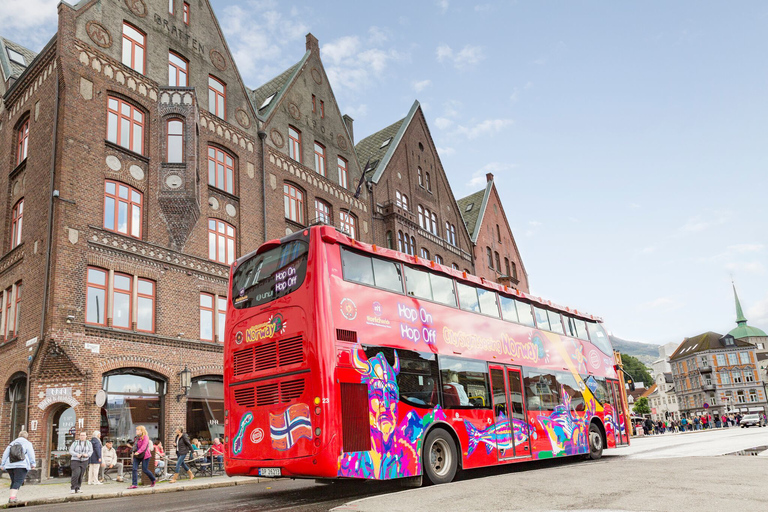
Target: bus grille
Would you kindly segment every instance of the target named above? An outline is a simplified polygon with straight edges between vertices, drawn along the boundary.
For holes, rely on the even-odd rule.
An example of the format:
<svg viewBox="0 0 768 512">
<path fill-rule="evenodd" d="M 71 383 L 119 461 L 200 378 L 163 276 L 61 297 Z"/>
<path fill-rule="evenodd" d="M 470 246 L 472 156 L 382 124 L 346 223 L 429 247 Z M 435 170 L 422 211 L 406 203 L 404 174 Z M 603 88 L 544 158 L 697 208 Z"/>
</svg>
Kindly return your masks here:
<svg viewBox="0 0 768 512">
<path fill-rule="evenodd" d="M 357 335 L 356 331 L 353 331 L 341 329 L 337 329 L 337 340 L 342 341 L 354 343 L 358 342 L 357 341 Z"/>
<path fill-rule="evenodd" d="M 303 337 L 301 335 L 278 341 L 274 341 L 256 346 L 249 347 L 234 353 L 233 358 L 233 373 L 235 377 L 255 372 L 267 371 L 294 364 L 299 364 L 303 362 Z"/>
<path fill-rule="evenodd" d="M 255 405 L 255 391 L 253 387 L 246 388 L 242 388 L 234 390 L 234 395 L 236 403 L 240 406 L 250 408 Z"/>
<path fill-rule="evenodd" d="M 299 397 L 303 394 L 304 390 L 304 386 L 305 382 L 303 379 L 281 382 L 280 386 L 280 390 L 281 402 L 287 402 L 291 400 L 295 399 Z"/>
<path fill-rule="evenodd" d="M 275 405 L 275 404 L 288 402 L 300 397 L 304 393 L 305 387 L 305 379 L 296 379 L 277 383 L 272 383 L 255 386 L 245 387 L 234 390 L 234 397 L 237 404 L 242 407 L 252 408 L 254 405 L 259 406 Z"/>
<path fill-rule="evenodd" d="M 368 397 L 366 384 L 341 383 L 341 400 L 343 452 L 367 451 L 371 449 L 370 428 L 368 413 Z"/>
</svg>

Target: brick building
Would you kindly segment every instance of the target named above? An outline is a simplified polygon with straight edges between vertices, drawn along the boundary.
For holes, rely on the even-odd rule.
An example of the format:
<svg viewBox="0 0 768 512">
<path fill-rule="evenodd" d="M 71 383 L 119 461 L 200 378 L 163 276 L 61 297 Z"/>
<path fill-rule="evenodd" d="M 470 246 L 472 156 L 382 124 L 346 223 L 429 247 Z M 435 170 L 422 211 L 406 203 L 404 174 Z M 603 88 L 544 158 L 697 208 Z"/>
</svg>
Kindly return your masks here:
<svg viewBox="0 0 768 512">
<path fill-rule="evenodd" d="M 361 163 L 367 166 L 367 178 L 372 188 L 372 201 L 375 205 L 372 220 L 375 243 L 474 274 L 471 241 L 463 222 L 453 193 L 442 166 L 419 102 L 415 101 L 406 117 L 379 131 L 361 140 L 355 147 Z"/>
<path fill-rule="evenodd" d="M 767 404 L 765 392 L 758 373 L 756 347 L 744 341 L 735 339 L 730 335 L 723 336 L 712 331 L 684 340 L 670 358 L 677 402 L 681 415 L 690 418 L 707 413 L 717 418 L 725 413 L 744 414 L 748 412 L 765 413 Z"/>
<path fill-rule="evenodd" d="M 270 218 L 267 228 L 268 238 L 280 238 L 302 227 L 318 222 L 332 225 L 362 241 L 370 243 L 373 239 L 369 223 L 368 193 L 365 186 L 355 198 L 362 171 L 354 149 L 352 118 L 341 114 L 320 58 L 318 40 L 310 33 L 306 38 L 306 52 L 299 62 L 265 84 L 250 92 L 251 99 L 263 122 L 263 131 L 267 136 L 264 150 L 266 190 L 264 205 L 265 218 Z M 284 218 L 278 214 L 284 210 Z"/>
<path fill-rule="evenodd" d="M 495 184 L 493 174 L 488 172 L 486 188 L 457 201 L 473 245 L 475 265 L 475 275 L 529 293 L 528 276 L 524 266 Z"/>
<path fill-rule="evenodd" d="M 136 0 L 129 2 L 83 0 L 75 6 L 58 4 L 58 31 L 38 56 L 4 40 L 0 46 L 4 89 L 0 111 L 0 185 L 3 196 L 0 262 L 1 317 L 0 380 L 6 391 L 0 409 L 0 431 L 6 443 L 25 424 L 39 453 L 43 478 L 60 475 L 67 469 L 63 452 L 76 429 L 97 430 L 120 441 L 133 436 L 133 425 L 144 424 L 152 436 L 171 442 L 174 426 L 183 425 L 204 442 L 223 431 L 222 338 L 229 262 L 264 242 L 262 202 L 249 199 L 262 197 L 261 149 L 256 114 L 208 1 Z"/>
</svg>

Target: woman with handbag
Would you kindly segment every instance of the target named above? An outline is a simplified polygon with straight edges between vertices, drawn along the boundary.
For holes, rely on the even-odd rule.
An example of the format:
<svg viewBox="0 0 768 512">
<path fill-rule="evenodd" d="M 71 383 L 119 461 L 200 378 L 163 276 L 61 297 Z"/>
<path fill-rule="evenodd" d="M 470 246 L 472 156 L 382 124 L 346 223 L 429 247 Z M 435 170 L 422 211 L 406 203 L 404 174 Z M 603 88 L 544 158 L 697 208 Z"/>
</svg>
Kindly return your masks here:
<svg viewBox="0 0 768 512">
<path fill-rule="evenodd" d="M 152 449 L 153 445 L 144 426 L 140 425 L 136 427 L 136 435 L 132 460 L 132 485 L 127 489 L 136 489 L 138 481 L 138 468 L 140 466 L 143 473 L 150 479 L 151 483 L 150 487 L 154 487 L 156 482 L 154 475 L 149 471 L 148 467 L 149 461 L 152 455 Z"/>
<path fill-rule="evenodd" d="M 180 471 L 183 467 L 186 471 L 188 476 L 191 481 L 194 477 L 193 473 L 187 465 L 185 459 L 190 452 L 193 452 L 193 447 L 186 433 L 184 433 L 183 428 L 177 427 L 175 434 L 176 434 L 174 443 L 176 448 L 177 460 L 175 472 L 170 481 L 170 483 L 175 483 L 179 477 Z"/>
</svg>

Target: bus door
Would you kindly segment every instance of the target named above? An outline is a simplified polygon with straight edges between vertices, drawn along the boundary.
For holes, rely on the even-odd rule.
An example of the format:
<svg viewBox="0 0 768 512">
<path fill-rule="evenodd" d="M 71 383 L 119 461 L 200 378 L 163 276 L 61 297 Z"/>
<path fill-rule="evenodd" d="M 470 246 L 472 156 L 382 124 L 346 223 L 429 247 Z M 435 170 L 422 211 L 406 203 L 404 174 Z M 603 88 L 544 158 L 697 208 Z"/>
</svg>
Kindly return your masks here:
<svg viewBox="0 0 768 512">
<path fill-rule="evenodd" d="M 526 434 L 523 442 L 521 428 L 523 424 L 528 424 L 525 420 L 524 400 L 522 390 L 521 373 L 519 368 L 491 365 L 490 369 L 493 398 L 495 429 L 495 440 L 499 460 L 506 460 L 517 457 L 526 457 L 530 455 L 530 444 Z M 515 435 L 515 422 L 518 423 L 518 436 Z M 519 444 L 515 445 L 516 436 Z"/>
<path fill-rule="evenodd" d="M 626 417 L 618 381 L 610 381 L 609 379 L 610 392 L 613 399 L 614 411 L 616 424 L 619 424 L 619 431 L 616 436 L 616 441 L 617 445 L 624 445 L 628 444 L 628 431 L 629 427 L 626 424 Z"/>
</svg>

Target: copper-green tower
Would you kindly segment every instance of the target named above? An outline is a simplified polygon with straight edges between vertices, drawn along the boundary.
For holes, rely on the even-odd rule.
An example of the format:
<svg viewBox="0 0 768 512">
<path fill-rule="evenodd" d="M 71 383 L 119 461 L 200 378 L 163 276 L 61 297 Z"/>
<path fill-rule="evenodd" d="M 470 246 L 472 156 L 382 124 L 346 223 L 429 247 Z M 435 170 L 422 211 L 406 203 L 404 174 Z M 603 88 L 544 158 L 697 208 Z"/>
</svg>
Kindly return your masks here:
<svg viewBox="0 0 768 512">
<path fill-rule="evenodd" d="M 768 337 L 766 333 L 760 329 L 747 325 L 747 320 L 744 315 L 734 284 L 733 287 L 737 317 L 736 322 L 738 326 L 728 333 L 735 339 L 741 339 L 757 337 Z"/>
</svg>

